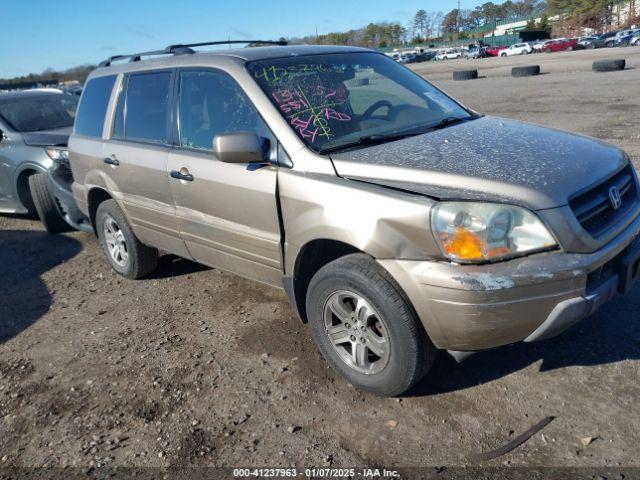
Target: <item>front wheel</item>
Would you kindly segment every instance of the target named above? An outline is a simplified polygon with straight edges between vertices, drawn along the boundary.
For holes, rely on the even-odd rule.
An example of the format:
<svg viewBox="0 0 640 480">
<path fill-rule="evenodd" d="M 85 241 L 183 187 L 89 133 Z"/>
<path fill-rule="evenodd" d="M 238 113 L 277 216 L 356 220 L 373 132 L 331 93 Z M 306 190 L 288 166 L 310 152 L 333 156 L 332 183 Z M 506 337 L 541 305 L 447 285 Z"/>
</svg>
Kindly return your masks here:
<svg viewBox="0 0 640 480">
<path fill-rule="evenodd" d="M 335 370 L 357 387 L 383 396 L 393 396 L 401 394 L 415 385 L 429 370 L 434 360 L 436 351 L 403 292 L 390 275 L 370 257 L 364 254 L 354 254 L 339 259 L 326 265 L 315 274 L 309 286 L 306 301 L 307 313 L 312 335 L 322 354 Z"/>
<path fill-rule="evenodd" d="M 149 274 L 156 268 L 158 259 L 158 251 L 141 243 L 133 232 L 127 219 L 115 200 L 109 199 L 100 204 L 96 213 L 96 229 L 100 243 L 112 268 L 118 273 L 126 278 L 133 279 L 139 279 Z"/>
</svg>

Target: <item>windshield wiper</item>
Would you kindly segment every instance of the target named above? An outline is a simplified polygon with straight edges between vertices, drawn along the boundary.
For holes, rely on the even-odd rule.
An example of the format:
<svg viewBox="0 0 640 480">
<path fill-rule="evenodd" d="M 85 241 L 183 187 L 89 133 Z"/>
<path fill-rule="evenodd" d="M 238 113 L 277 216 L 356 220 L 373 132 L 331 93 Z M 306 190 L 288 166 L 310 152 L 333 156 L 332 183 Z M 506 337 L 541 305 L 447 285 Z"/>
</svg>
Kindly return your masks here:
<svg viewBox="0 0 640 480">
<path fill-rule="evenodd" d="M 409 137 L 418 135 L 420 133 L 398 133 L 394 134 L 383 134 L 367 135 L 359 137 L 358 139 L 353 141 L 335 145 L 329 145 L 318 150 L 318 153 L 323 154 L 330 153 L 353 147 L 375 145 L 389 142 L 402 139 Z"/>
<path fill-rule="evenodd" d="M 446 117 L 430 127 L 430 130 L 436 130 L 441 129 L 457 124 L 462 123 L 479 117 L 476 116 L 471 116 L 467 117 Z"/>
</svg>

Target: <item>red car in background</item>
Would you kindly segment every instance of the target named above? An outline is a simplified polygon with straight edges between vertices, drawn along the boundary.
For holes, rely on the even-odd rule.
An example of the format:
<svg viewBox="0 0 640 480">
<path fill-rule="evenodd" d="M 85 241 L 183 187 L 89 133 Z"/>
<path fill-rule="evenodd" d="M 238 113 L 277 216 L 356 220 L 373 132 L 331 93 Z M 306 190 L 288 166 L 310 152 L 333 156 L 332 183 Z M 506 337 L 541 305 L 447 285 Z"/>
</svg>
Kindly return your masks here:
<svg viewBox="0 0 640 480">
<path fill-rule="evenodd" d="M 499 56 L 501 51 L 506 49 L 509 47 L 507 46 L 500 46 L 498 47 L 490 47 L 485 49 L 486 55 L 489 57 L 495 57 Z"/>
<path fill-rule="evenodd" d="M 573 38 L 571 39 L 564 39 L 551 41 L 544 44 L 543 48 L 543 52 L 548 53 L 556 52 L 561 51 L 570 51 L 577 50 L 579 47 L 577 38 Z"/>
</svg>

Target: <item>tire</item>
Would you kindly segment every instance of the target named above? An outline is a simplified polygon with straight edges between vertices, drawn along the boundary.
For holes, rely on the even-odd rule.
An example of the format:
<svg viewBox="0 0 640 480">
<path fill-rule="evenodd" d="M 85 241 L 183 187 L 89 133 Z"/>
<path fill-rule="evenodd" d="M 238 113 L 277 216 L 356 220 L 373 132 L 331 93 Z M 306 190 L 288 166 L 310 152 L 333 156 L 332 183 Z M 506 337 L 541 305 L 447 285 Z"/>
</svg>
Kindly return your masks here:
<svg viewBox="0 0 640 480">
<path fill-rule="evenodd" d="M 477 68 L 472 70 L 464 70 L 454 71 L 453 74 L 453 80 L 460 81 L 470 80 L 477 79 L 478 77 L 478 72 Z"/>
<path fill-rule="evenodd" d="M 28 179 L 29 188 L 36 212 L 46 231 L 51 234 L 56 234 L 71 230 L 70 226 L 66 223 L 47 182 L 46 174 L 38 173 L 31 175 Z"/>
<path fill-rule="evenodd" d="M 547 48 L 547 49 L 544 50 L 544 52 L 548 54 L 552 53 L 552 50 Z"/>
<path fill-rule="evenodd" d="M 595 61 L 592 67 L 593 71 L 598 72 L 608 72 L 624 70 L 626 66 L 626 62 L 625 59 L 612 59 L 606 60 Z"/>
<path fill-rule="evenodd" d="M 326 265 L 318 271 L 312 279 L 307 292 L 306 307 L 311 333 L 322 355 L 337 372 L 358 388 L 383 396 L 397 396 L 407 391 L 423 378 L 432 366 L 437 350 L 431 342 L 403 292 L 390 275 L 370 257 L 364 254 L 353 254 L 341 258 Z M 365 322 L 359 322 L 349 315 L 357 301 L 363 308 Z M 332 325 L 335 330 L 334 335 L 345 341 L 334 344 L 327 331 Z M 340 321 L 334 311 L 340 311 L 347 322 Z M 353 362 L 354 347 L 358 361 Z M 377 355 L 374 350 L 382 351 L 381 356 Z M 328 304 L 342 306 L 330 308 Z"/>
<path fill-rule="evenodd" d="M 567 49 L 567 51 L 571 51 L 570 52 L 574 50 L 574 47 L 573 46 L 569 46 Z"/>
<path fill-rule="evenodd" d="M 531 66 L 513 67 L 511 73 L 512 77 L 523 77 L 539 75 L 541 70 L 540 65 L 533 65 Z"/>
<path fill-rule="evenodd" d="M 105 201 L 98 206 L 95 223 L 99 241 L 109 263 L 114 270 L 125 278 L 134 279 L 141 279 L 156 269 L 158 261 L 158 251 L 141 243 L 134 234 L 128 221 L 115 200 L 111 199 Z"/>
</svg>

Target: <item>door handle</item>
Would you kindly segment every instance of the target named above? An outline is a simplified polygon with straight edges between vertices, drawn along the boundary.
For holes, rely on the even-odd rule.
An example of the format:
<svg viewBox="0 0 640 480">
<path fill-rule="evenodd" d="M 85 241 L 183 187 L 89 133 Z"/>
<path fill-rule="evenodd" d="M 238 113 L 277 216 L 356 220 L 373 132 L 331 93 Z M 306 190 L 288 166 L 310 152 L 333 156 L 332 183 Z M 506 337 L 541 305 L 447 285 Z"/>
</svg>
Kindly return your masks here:
<svg viewBox="0 0 640 480">
<path fill-rule="evenodd" d="M 193 175 L 191 175 L 185 167 L 179 171 L 174 170 L 170 172 L 170 176 L 175 179 L 192 182 L 194 179 Z"/>
<path fill-rule="evenodd" d="M 115 156 L 111 156 L 111 157 L 104 158 L 103 162 L 106 164 L 113 166 L 118 166 L 120 163 Z"/>
</svg>

